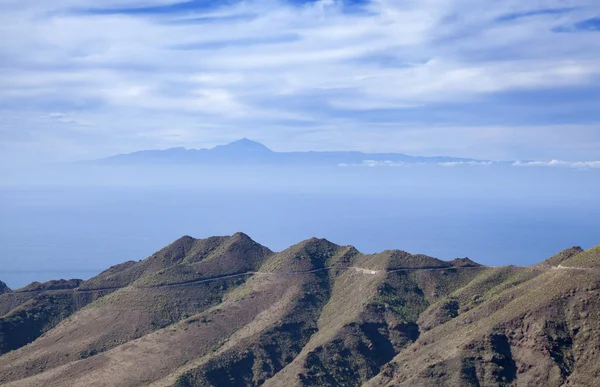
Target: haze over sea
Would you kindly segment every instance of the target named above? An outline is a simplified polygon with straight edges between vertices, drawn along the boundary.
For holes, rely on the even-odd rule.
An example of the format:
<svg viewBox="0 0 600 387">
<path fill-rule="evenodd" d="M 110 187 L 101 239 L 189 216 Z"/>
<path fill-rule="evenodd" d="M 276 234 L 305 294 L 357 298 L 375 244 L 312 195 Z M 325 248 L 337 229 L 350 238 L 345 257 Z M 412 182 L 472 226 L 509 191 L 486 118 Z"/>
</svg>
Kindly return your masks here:
<svg viewBox="0 0 600 387">
<path fill-rule="evenodd" d="M 73 167 L 3 173 L 5 179 L 0 191 L 0 254 L 3 258 L 0 278 L 14 289 L 32 282 L 63 278 L 88 278 L 112 265 L 129 260 L 141 260 L 184 234 L 200 238 L 242 231 L 275 251 L 314 236 L 326 238 L 341 245 L 352 244 L 365 254 L 394 248 L 448 259 L 467 256 L 486 265 L 532 265 L 565 248 L 577 245 L 588 248 L 598 244 L 600 211 L 600 169 L 579 169 L 564 167 L 517 167 L 504 165 L 472 166 L 407 165 L 400 167 L 200 167 Z"/>
<path fill-rule="evenodd" d="M 587 248 L 600 243 L 600 6 L 599 0 L 486 1 L 310 0 L 67 0 L 0 0 L 0 66 L 0 280 L 15 288 L 31 282 L 73 277 L 86 278 L 122 261 L 142 259 L 186 233 L 197 238 L 242 231 L 275 251 L 316 235 L 369 253 L 392 248 L 449 259 L 467 256 L 487 265 L 533 264 L 572 244 Z M 166 164 L 133 168 L 130 156 L 111 159 L 120 168 L 96 165 L 34 167 L 168 148 L 168 152 L 142 152 L 133 157 L 136 163 L 158 155 Z M 434 156 L 474 159 L 452 162 L 428 160 L 433 165 L 419 165 L 423 158 Z M 527 165 L 487 164 L 485 160 L 535 160 Z M 348 161 L 323 162 L 335 157 L 329 151 L 353 152 Z M 407 166 L 404 158 L 386 158 L 392 152 L 422 157 Z M 264 146 L 248 140 L 222 146 L 245 136 L 261 142 Z M 378 152 L 380 159 L 361 156 Z M 215 147 L 213 151 L 185 151 Z"/>
</svg>

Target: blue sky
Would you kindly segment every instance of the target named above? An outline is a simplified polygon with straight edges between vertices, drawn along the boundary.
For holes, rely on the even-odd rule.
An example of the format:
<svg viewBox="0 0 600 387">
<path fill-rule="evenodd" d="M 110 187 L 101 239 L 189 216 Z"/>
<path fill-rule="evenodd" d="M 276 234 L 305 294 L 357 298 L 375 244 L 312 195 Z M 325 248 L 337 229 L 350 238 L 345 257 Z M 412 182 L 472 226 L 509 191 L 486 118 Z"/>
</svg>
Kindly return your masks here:
<svg viewBox="0 0 600 387">
<path fill-rule="evenodd" d="M 0 0 L 0 131 L 0 162 L 76 160 L 144 149 L 183 146 L 191 148 L 209 147 L 247 136 L 278 150 L 360 150 L 370 152 L 400 152 L 417 155 L 443 155 L 505 160 L 524 159 L 582 161 L 600 160 L 600 3 L 596 0 L 427 0 L 295 1 L 273 0 L 218 1 L 138 0 Z"/>
</svg>

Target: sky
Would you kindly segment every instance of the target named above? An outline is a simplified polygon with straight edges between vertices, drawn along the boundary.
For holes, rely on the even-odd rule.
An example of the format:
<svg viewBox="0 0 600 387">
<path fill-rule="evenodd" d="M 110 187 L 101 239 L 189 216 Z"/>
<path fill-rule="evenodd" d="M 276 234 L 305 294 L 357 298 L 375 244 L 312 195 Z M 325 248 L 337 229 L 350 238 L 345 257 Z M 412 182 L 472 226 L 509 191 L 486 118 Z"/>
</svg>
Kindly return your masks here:
<svg viewBox="0 0 600 387">
<path fill-rule="evenodd" d="M 276 151 L 335 150 L 359 150 L 367 152 L 398 152 L 424 156 L 443 155 L 499 160 L 532 160 L 564 162 L 587 162 L 600 160 L 600 2 L 596 0 L 308 0 L 103 0 L 0 0 L 0 162 L 7 164 L 88 159 L 144 149 L 211 147 L 245 137 L 260 141 Z"/>
</svg>

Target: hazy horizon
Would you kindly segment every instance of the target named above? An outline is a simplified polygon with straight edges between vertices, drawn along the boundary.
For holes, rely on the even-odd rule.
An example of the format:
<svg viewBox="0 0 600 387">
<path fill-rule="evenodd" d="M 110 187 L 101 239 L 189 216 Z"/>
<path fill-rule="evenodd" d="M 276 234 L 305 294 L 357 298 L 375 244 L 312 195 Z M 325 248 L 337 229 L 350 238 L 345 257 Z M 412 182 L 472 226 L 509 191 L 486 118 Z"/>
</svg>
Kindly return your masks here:
<svg viewBox="0 0 600 387">
<path fill-rule="evenodd" d="M 525 265 L 537 263 L 563 249 L 577 244 L 587 249 L 599 243 L 597 221 L 600 211 L 600 169 L 589 169 L 461 165 L 450 167 L 435 165 L 409 165 L 401 167 L 344 168 L 340 167 L 264 167 L 242 166 L 218 167 L 189 166 L 135 167 L 82 167 L 52 172 L 41 170 L 32 175 L 17 175 L 3 181 L 0 191 L 0 254 L 6 258 L 0 271 L 0 279 L 12 287 L 25 286 L 28 282 L 71 277 L 90 277 L 112 265 L 125 261 L 142 259 L 185 234 L 199 238 L 243 232 L 271 249 L 280 250 L 310 237 L 323 237 L 342 245 L 353 245 L 367 254 L 393 248 L 448 259 L 467 256 L 483 264 L 495 266 L 510 264 Z"/>
<path fill-rule="evenodd" d="M 597 245 L 600 177 L 600 2 L 589 0 L 499 1 L 287 0 L 110 0 L 99 3 L 89 0 L 8 0 L 0 4 L 1 57 L 0 90 L 0 278 L 15 287 L 33 279 L 51 279 L 42 270 L 100 270 L 124 260 L 141 259 L 185 233 L 198 237 L 242 231 L 275 250 L 318 235 L 371 252 L 394 247 L 447 259 L 467 255 L 486 264 L 534 263 L 569 245 Z M 172 150 L 148 162 L 76 163 L 139 151 L 171 148 L 208 149 L 244 138 L 252 139 L 276 152 L 311 152 L 304 155 L 260 156 L 261 145 L 237 144 L 202 160 Z M 324 151 L 355 151 L 398 155 L 375 157 L 318 155 Z M 39 271 L 20 278 L 5 278 L 8 269 Z M 475 160 L 418 159 L 436 156 Z"/>
</svg>

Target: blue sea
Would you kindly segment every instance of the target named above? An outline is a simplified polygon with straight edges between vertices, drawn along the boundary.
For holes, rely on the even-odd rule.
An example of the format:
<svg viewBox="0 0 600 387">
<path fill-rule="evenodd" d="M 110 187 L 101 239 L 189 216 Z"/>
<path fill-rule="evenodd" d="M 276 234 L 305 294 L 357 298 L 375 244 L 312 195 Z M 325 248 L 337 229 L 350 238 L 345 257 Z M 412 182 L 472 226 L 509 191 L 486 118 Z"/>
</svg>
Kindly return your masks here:
<svg viewBox="0 0 600 387">
<path fill-rule="evenodd" d="M 145 258 L 184 234 L 199 238 L 243 232 L 276 252 L 310 237 L 322 237 L 342 245 L 353 245 L 366 254 L 395 248 L 448 260 L 458 257 L 468 257 L 486 265 L 530 265 L 544 260 L 562 249 L 577 245 L 588 248 L 600 243 L 600 171 L 542 168 L 422 167 L 418 168 L 370 168 L 315 170 L 209 170 L 193 168 L 172 173 L 161 170 L 146 174 L 134 170 L 115 176 L 106 172 L 73 176 L 46 175 L 46 180 L 38 177 L 11 181 L 0 188 L 0 279 L 14 289 L 35 281 L 66 278 L 88 278 L 117 263 Z"/>
</svg>

